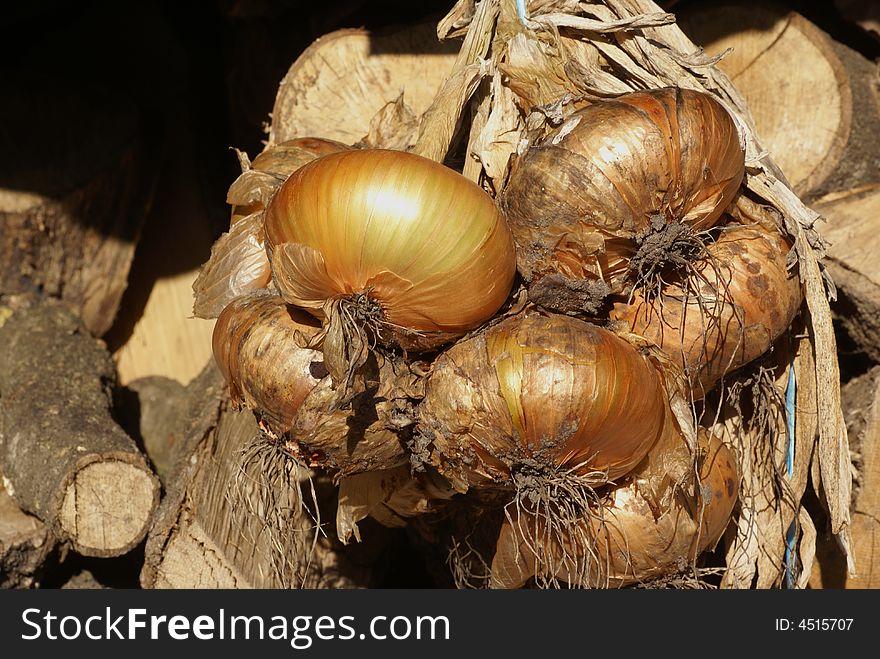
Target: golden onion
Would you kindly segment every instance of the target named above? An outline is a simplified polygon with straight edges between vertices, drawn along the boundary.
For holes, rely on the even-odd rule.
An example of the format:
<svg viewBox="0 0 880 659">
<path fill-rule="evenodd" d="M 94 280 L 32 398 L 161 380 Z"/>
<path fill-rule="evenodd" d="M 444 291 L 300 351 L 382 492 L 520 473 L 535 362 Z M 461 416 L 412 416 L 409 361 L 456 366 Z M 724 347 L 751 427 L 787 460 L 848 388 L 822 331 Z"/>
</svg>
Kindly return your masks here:
<svg viewBox="0 0 880 659">
<path fill-rule="evenodd" d="M 592 478 L 597 482 L 616 479 L 637 465 L 663 430 L 669 407 L 663 378 L 649 358 L 612 332 L 570 317 L 533 313 L 508 319 L 448 349 L 434 364 L 419 411 L 421 438 L 430 442 L 431 461 L 460 492 L 472 487 L 513 486 L 517 474 L 527 471 L 561 473 Z"/>
<path fill-rule="evenodd" d="M 213 331 L 212 343 L 214 357 L 229 386 L 232 401 L 255 411 L 275 434 L 287 432 L 304 400 L 327 373 L 321 352 L 299 346 L 300 336 L 314 335 L 320 328 L 312 316 L 287 305 L 276 293 L 263 290 L 253 292 L 233 300 L 223 311 L 218 318 Z"/>
<path fill-rule="evenodd" d="M 740 475 L 735 453 L 716 437 L 700 428 L 697 468 L 698 480 L 694 483 L 691 453 L 680 433 L 666 433 L 634 472 L 596 499 L 592 512 L 562 534 L 546 532 L 547 522 L 521 511 L 502 525 L 491 566 L 490 588 L 519 588 L 532 577 L 554 585 L 563 582 L 576 587 L 618 587 L 640 583 L 686 570 L 700 553 L 715 546 L 729 523 L 739 490 Z"/>
<path fill-rule="evenodd" d="M 299 169 L 281 186 L 266 211 L 265 229 L 275 282 L 285 300 L 332 322 L 335 309 L 339 316 L 370 325 L 375 338 L 414 350 L 432 349 L 482 324 L 498 310 L 509 294 L 515 272 L 514 242 L 491 197 L 475 184 L 454 171 L 428 159 L 410 153 L 371 149 L 325 155 Z"/>
<path fill-rule="evenodd" d="M 518 161 L 499 200 L 517 243 L 519 270 L 530 285 L 530 296 L 537 303 L 566 312 L 574 311 L 564 298 L 569 291 L 575 306 L 584 304 L 585 292 L 577 285 L 584 280 L 600 283 L 596 296 L 623 290 L 629 275 L 629 260 L 639 250 L 639 240 L 672 224 L 683 224 L 695 231 L 712 227 L 737 191 L 744 173 L 744 153 L 736 125 L 724 107 L 710 95 L 686 89 L 668 88 L 627 94 L 612 100 L 598 102 L 580 110 Z"/>
<path fill-rule="evenodd" d="M 705 256 L 692 264 L 690 274 L 681 281 L 668 284 L 656 295 L 645 296 L 644 291 L 636 291 L 629 302 L 617 302 L 611 313 L 611 319 L 625 322 L 633 333 L 643 336 L 655 344 L 680 366 L 689 380 L 694 398 L 701 398 L 716 385 L 725 374 L 748 363 L 766 352 L 774 341 L 788 329 L 800 308 L 803 297 L 797 270 L 788 271 L 787 260 L 791 245 L 777 230 L 756 224 L 725 226 L 717 241 L 707 246 Z"/>
</svg>

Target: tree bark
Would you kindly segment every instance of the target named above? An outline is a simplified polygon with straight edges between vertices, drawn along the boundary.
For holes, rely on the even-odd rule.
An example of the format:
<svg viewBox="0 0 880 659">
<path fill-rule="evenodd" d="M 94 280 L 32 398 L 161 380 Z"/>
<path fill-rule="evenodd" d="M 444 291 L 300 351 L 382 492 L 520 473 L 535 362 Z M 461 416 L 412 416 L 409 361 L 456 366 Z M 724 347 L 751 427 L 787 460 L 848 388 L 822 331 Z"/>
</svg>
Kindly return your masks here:
<svg viewBox="0 0 880 659">
<path fill-rule="evenodd" d="M 36 518 L 23 512 L 7 493 L 0 474 L 0 588 L 25 588 L 39 585 L 40 572 L 44 563 L 56 545 L 55 539 L 44 524 Z"/>
<path fill-rule="evenodd" d="M 69 541 L 75 550 L 86 556 L 114 556 L 126 553 L 144 538 L 159 499 L 159 483 L 131 438 L 115 422 L 111 414 L 115 370 L 105 347 L 88 334 L 80 321 L 59 302 L 16 295 L 0 307 L 0 455 L 0 466 L 5 476 L 7 490 L 21 508 L 39 517 L 61 541 Z"/>
</svg>

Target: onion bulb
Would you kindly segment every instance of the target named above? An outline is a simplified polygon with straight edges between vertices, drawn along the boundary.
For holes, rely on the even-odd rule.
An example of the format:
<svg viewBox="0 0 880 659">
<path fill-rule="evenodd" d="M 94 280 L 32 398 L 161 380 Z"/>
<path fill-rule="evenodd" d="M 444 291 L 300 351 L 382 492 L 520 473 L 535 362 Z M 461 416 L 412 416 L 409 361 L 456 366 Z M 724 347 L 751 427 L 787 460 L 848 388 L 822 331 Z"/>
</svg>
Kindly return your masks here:
<svg viewBox="0 0 880 659">
<path fill-rule="evenodd" d="M 278 294 L 263 290 L 254 292 L 236 299 L 225 308 L 218 318 L 213 331 L 212 343 L 215 360 L 229 385 L 232 402 L 255 410 L 274 433 L 281 434 L 289 431 L 295 416 L 306 397 L 327 374 L 321 352 L 312 349 L 300 347 L 301 337 L 313 335 L 319 330 L 318 324 L 312 316 L 285 304 Z"/>
<path fill-rule="evenodd" d="M 334 382 L 351 382 L 352 373 L 367 359 L 364 347 L 381 341 L 417 351 L 435 348 L 475 328 L 493 316 L 507 298 L 515 272 L 514 242 L 491 197 L 475 184 L 454 171 L 419 155 L 371 148 L 327 155 L 300 168 L 281 186 L 266 211 L 265 227 L 275 284 L 286 301 L 308 310 L 325 321 L 324 351 Z"/>
<path fill-rule="evenodd" d="M 459 492 L 472 487 L 518 487 L 534 475 L 537 481 L 565 474 L 597 483 L 618 478 L 638 464 L 662 431 L 669 406 L 663 378 L 649 358 L 610 331 L 570 317 L 533 313 L 507 319 L 481 333 L 454 345 L 438 358 L 429 375 L 425 397 L 419 409 L 421 439 L 430 443 L 431 461 Z"/>
<path fill-rule="evenodd" d="M 625 322 L 633 333 L 643 336 L 655 344 L 682 368 L 691 385 L 693 398 L 701 398 L 716 385 L 725 374 L 746 364 L 766 352 L 774 341 L 788 329 L 799 309 L 803 298 L 797 271 L 788 271 L 786 258 L 792 245 L 775 230 L 756 223 L 747 225 L 730 225 L 725 227 L 717 241 L 708 245 L 705 256 L 691 265 L 691 273 L 680 282 L 667 284 L 658 295 L 646 295 L 644 290 L 634 292 L 631 302 L 616 302 L 611 313 L 611 319 Z"/>
<path fill-rule="evenodd" d="M 423 379 L 401 360 L 383 359 L 371 360 L 367 388 L 356 397 L 348 409 L 334 409 L 335 393 L 321 352 L 302 346 L 321 329 L 315 317 L 285 303 L 277 292 L 257 291 L 236 299 L 221 313 L 214 328 L 213 347 L 215 359 L 229 386 L 232 402 L 253 409 L 265 428 L 281 440 L 286 450 L 309 466 L 325 468 L 341 475 L 393 468 L 408 461 L 404 448 L 414 424 L 414 402 L 423 395 Z"/>
<path fill-rule="evenodd" d="M 550 135 L 519 159 L 499 200 L 517 242 L 518 268 L 530 286 L 530 297 L 538 304 L 570 313 L 567 295 L 575 306 L 586 304 L 585 280 L 597 298 L 625 289 L 629 275 L 629 261 L 647 235 L 663 231 L 670 224 L 683 224 L 695 232 L 712 226 L 735 195 L 744 174 L 744 151 L 735 123 L 724 107 L 710 95 L 686 89 L 668 88 L 632 93 L 593 104 L 577 112 Z"/>
<path fill-rule="evenodd" d="M 496 588 L 518 588 L 534 575 L 540 582 L 555 585 L 562 582 L 579 587 L 617 587 L 640 583 L 686 570 L 700 553 L 715 546 L 728 524 L 738 496 L 740 477 L 735 454 L 727 445 L 701 428 L 698 443 L 697 465 L 698 481 L 694 482 L 691 456 L 680 434 L 666 434 L 637 468 L 620 483 L 612 486 L 596 500 L 592 512 L 562 539 L 558 535 L 545 533 L 546 521 L 521 513 L 506 520 L 502 526 L 491 567 L 490 586 Z M 681 473 L 689 473 L 689 482 L 681 480 Z"/>
</svg>

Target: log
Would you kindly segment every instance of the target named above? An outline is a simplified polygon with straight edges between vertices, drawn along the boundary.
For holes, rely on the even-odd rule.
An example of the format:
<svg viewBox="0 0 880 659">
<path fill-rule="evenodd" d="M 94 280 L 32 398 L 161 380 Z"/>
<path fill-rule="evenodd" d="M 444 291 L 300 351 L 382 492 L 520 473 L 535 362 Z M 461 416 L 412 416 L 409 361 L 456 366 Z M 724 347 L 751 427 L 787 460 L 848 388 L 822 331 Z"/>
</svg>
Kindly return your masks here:
<svg viewBox="0 0 880 659">
<path fill-rule="evenodd" d="M 193 317 L 193 283 L 198 276 L 199 266 L 208 256 L 216 233 L 211 214 L 212 209 L 196 183 L 201 175 L 195 139 L 179 115 L 170 119 L 168 142 L 173 146 L 157 185 L 157 198 L 138 246 L 136 259 L 131 271 L 131 286 L 123 302 L 118 321 L 107 337 L 117 367 L 119 382 L 124 385 L 143 377 L 160 376 L 172 378 L 185 385 L 198 375 L 211 354 L 211 336 L 214 322 Z"/>
<path fill-rule="evenodd" d="M 0 330 L 0 469 L 4 473 L 7 490 L 21 508 L 42 520 L 59 540 L 69 542 L 76 551 L 87 556 L 109 557 L 126 553 L 144 538 L 159 498 L 159 482 L 131 438 L 115 422 L 111 413 L 115 371 L 106 347 L 87 333 L 81 321 L 60 302 L 22 296 L 7 298 L 0 309 L 3 320 Z"/>
<path fill-rule="evenodd" d="M 126 285 L 135 245 L 143 223 L 151 186 L 146 179 L 145 152 L 140 118 L 133 102 L 107 91 L 52 84 L 17 83 L 13 80 L 3 82 L 17 91 L 6 95 L 0 107 L 4 152 L 0 168 L 0 293 L 39 292 L 64 299 L 79 313 L 88 331 L 97 336 L 103 335 L 113 323 Z"/>
<path fill-rule="evenodd" d="M 710 55 L 719 55 L 729 48 L 733 49 L 719 64 L 746 99 L 753 114 L 759 139 L 800 197 L 808 202 L 833 192 L 844 191 L 880 182 L 880 150 L 876 146 L 876 137 L 880 132 L 880 106 L 877 65 L 831 37 L 802 16 L 780 5 L 728 0 L 720 3 L 696 3 L 680 13 L 679 21 L 684 31 Z"/>
<path fill-rule="evenodd" d="M 0 588 L 27 588 L 39 585 L 43 565 L 56 545 L 55 540 L 45 524 L 35 517 L 24 512 L 20 509 L 6 491 L 1 474 L 0 477 Z"/>
<path fill-rule="evenodd" d="M 363 548 L 345 548 L 333 537 L 316 534 L 312 513 L 300 505 L 304 495 L 310 503 L 309 473 L 270 448 L 250 411 L 231 409 L 225 381 L 211 362 L 187 389 L 187 420 L 168 491 L 149 534 L 141 582 L 144 588 L 346 588 L 370 585 L 371 573 L 370 563 L 356 558 Z M 336 490 L 326 481 L 315 484 L 323 522 L 333 520 Z"/>
<path fill-rule="evenodd" d="M 299 137 L 321 137 L 349 144 L 356 144 L 370 132 L 370 123 L 379 110 L 403 94 L 403 101 L 417 117 L 425 111 L 450 72 L 457 56 L 458 43 L 439 43 L 435 23 L 422 23 L 407 29 L 374 34 L 360 29 L 337 30 L 318 39 L 296 59 L 280 84 L 273 109 L 269 143 L 276 144 Z"/>
<path fill-rule="evenodd" d="M 858 351 L 875 363 L 880 363 L 880 264 L 876 256 L 880 247 L 880 233 L 877 226 L 880 221 L 880 188 L 870 188 L 863 191 L 857 191 L 835 198 L 827 198 L 814 204 L 814 208 L 828 220 L 817 225 L 822 236 L 829 244 L 825 264 L 838 289 L 838 298 L 833 307 L 836 323 L 848 336 Z"/>
</svg>

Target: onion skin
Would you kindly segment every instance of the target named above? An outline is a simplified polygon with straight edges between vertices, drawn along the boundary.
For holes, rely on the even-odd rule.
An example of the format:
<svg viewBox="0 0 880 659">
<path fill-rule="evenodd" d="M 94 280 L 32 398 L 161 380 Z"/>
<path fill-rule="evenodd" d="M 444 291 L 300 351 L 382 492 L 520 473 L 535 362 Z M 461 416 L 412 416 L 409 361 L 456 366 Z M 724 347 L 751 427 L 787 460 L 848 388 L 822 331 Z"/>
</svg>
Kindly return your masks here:
<svg viewBox="0 0 880 659">
<path fill-rule="evenodd" d="M 683 469 L 691 468 L 691 457 L 680 434 L 667 433 L 641 465 L 618 485 L 613 486 L 603 501 L 602 522 L 597 516 L 584 523 L 583 533 L 593 539 L 592 558 L 577 557 L 573 560 L 588 560 L 589 568 L 580 567 L 574 575 L 572 558 L 564 562 L 560 543 L 552 542 L 542 548 L 543 559 L 537 559 L 522 531 L 535 538 L 535 519 L 519 519 L 514 526 L 507 520 L 502 526 L 491 567 L 490 588 L 519 588 L 536 573 L 581 587 L 620 587 L 641 583 L 683 570 L 702 552 L 715 546 L 728 524 L 738 496 L 740 477 L 736 456 L 728 446 L 701 428 L 699 438 L 699 482 L 683 488 L 679 475 Z"/>
<path fill-rule="evenodd" d="M 220 315 L 215 325 L 212 340 L 214 357 L 229 386 L 232 401 L 256 411 L 274 433 L 283 434 L 289 430 L 298 411 L 308 395 L 327 374 L 320 351 L 299 347 L 296 335 L 311 336 L 318 331 L 317 324 L 310 315 L 290 307 L 275 292 L 257 291 L 232 301 Z"/>
<path fill-rule="evenodd" d="M 662 378 L 648 357 L 609 331 L 570 317 L 534 313 L 508 319 L 472 338 L 457 343 L 437 359 L 428 379 L 425 398 L 420 407 L 420 430 L 433 444 L 431 461 L 459 492 L 472 487 L 512 487 L 511 472 L 526 462 L 581 475 L 607 470 L 607 479 L 616 479 L 636 466 L 657 439 L 669 407 Z"/>
<path fill-rule="evenodd" d="M 207 319 L 216 318 L 233 299 L 252 291 L 267 288 L 271 282 L 272 272 L 265 244 L 263 209 L 277 188 L 296 169 L 319 156 L 350 149 L 344 144 L 319 138 L 300 138 L 269 147 L 253 161 L 252 168 L 242 173 L 229 189 L 227 201 L 232 207 L 230 227 L 212 246 L 211 256 L 201 269 L 198 278 L 193 284 L 194 296 L 193 314 L 197 317 Z"/>
<path fill-rule="evenodd" d="M 658 220 L 667 223 L 682 222 L 697 230 L 711 227 L 734 197 L 744 174 L 744 152 L 734 121 L 721 104 L 708 94 L 676 88 L 626 94 L 614 100 L 598 102 L 578 111 L 543 142 L 529 150 L 516 164 L 499 201 L 517 242 L 518 269 L 528 283 L 553 273 L 572 280 L 602 280 L 615 292 L 623 291 L 628 273 L 628 259 L 637 251 L 636 236 L 655 227 Z"/>
<path fill-rule="evenodd" d="M 803 297 L 797 271 L 788 272 L 786 258 L 791 246 L 777 231 L 757 224 L 727 226 L 716 242 L 707 247 L 708 257 L 693 264 L 697 273 L 690 276 L 688 285 L 679 284 L 667 286 L 660 295 L 647 301 L 641 291 L 636 292 L 631 303 L 616 302 L 610 315 L 612 319 L 625 322 L 633 333 L 643 336 L 655 344 L 683 369 L 691 385 L 693 398 L 700 398 L 715 387 L 725 374 L 748 363 L 766 352 L 774 341 L 788 329 L 801 306 Z"/>
<path fill-rule="evenodd" d="M 300 168 L 280 188 L 266 211 L 265 229 L 276 285 L 286 300 L 324 318 L 325 303 L 363 293 L 380 306 L 385 327 L 396 342 L 411 349 L 430 349 L 479 326 L 499 309 L 508 296 L 515 272 L 515 252 L 512 237 L 492 198 L 472 182 L 440 164 L 414 154 L 370 148 L 327 155 Z M 419 340 L 407 340 L 414 333 Z"/>
</svg>

